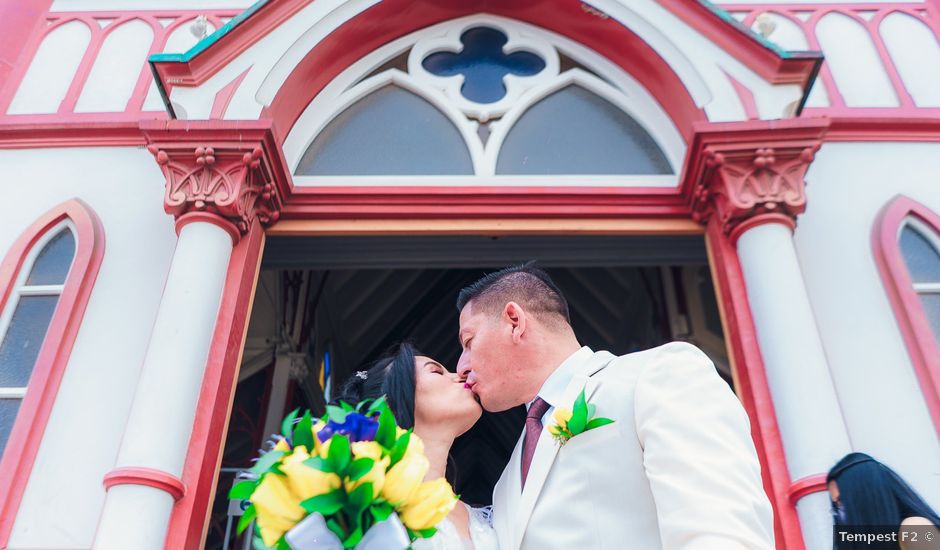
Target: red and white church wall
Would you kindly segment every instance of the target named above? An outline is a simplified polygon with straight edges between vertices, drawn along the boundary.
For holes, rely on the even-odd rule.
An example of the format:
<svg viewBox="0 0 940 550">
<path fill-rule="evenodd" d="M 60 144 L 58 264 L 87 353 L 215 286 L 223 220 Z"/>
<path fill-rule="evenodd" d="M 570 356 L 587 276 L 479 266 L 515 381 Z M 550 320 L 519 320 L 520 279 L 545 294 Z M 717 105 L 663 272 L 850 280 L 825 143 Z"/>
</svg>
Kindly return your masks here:
<svg viewBox="0 0 940 550">
<path fill-rule="evenodd" d="M 485 21 L 503 28 L 512 39 L 552 60 L 563 54 L 591 71 L 564 75 L 557 71 L 518 85 L 519 97 L 531 94 L 527 104 L 506 107 L 504 120 L 571 78 L 637 116 L 664 151 L 676 173 L 654 182 L 664 188 L 677 188 L 691 130 L 676 114 L 695 112 L 703 123 L 792 118 L 802 106 L 802 116 L 832 116 L 831 124 L 807 176 L 807 209 L 799 218 L 795 235 L 796 250 L 838 402 L 832 404 L 851 449 L 869 451 L 896 468 L 940 508 L 934 475 L 940 460 L 937 416 L 922 371 L 937 377 L 935 364 L 918 369 L 871 243 L 884 208 L 900 194 L 940 213 L 934 177 L 940 167 L 940 125 L 928 120 L 940 114 L 940 5 L 937 1 L 858 3 L 724 3 L 730 15 L 786 50 L 821 50 L 826 56 L 811 94 L 795 78 L 783 78 L 760 71 L 730 42 L 676 14 L 678 2 L 594 0 L 580 4 L 580 15 L 598 26 L 620 24 L 663 60 L 691 100 L 690 107 L 671 104 L 666 89 L 654 89 L 644 66 L 630 72 L 628 59 L 616 61 L 550 27 L 560 21 L 513 21 L 512 12 L 483 16 L 470 13 L 408 25 L 366 49 L 343 56 L 328 49 L 335 61 L 314 83 L 317 93 L 304 108 L 286 107 L 284 99 L 311 50 L 322 45 L 346 22 L 380 3 L 374 0 L 308 2 L 291 2 L 296 8 L 211 69 L 196 67 L 188 74 L 167 72 L 168 97 L 177 117 L 193 120 L 276 119 L 289 171 L 294 171 L 317 132 L 346 107 L 387 81 L 409 87 L 446 113 L 470 145 L 474 174 L 447 182 L 453 185 L 519 185 L 520 181 L 494 173 L 496 150 L 472 142 L 489 115 L 448 93 L 448 85 L 416 70 L 365 76 L 402 50 L 427 51 L 458 36 L 462 25 Z M 138 120 L 168 118 L 146 58 L 158 52 L 183 53 L 197 43 L 203 15 L 207 35 L 251 7 L 248 1 L 203 0 L 197 9 L 189 2 L 56 0 L 24 37 L 22 56 L 0 88 L 0 181 L 15 182 L 15 200 L 0 200 L 0 253 L 4 253 L 42 214 L 77 196 L 100 218 L 107 248 L 18 507 L 15 523 L 6 525 L 10 548 L 92 548 L 106 494 L 100 481 L 114 466 L 176 243 L 173 221 L 163 210 L 164 177 L 139 132 Z M 578 178 L 546 183 L 569 187 L 592 185 L 650 186 L 650 178 Z M 356 181 L 299 176 L 293 182 L 300 187 L 364 184 Z M 892 124 L 871 117 L 909 117 Z M 54 529 L 47 528 L 50 515 L 59 518 Z M 801 407 L 795 401 L 778 407 Z"/>
</svg>

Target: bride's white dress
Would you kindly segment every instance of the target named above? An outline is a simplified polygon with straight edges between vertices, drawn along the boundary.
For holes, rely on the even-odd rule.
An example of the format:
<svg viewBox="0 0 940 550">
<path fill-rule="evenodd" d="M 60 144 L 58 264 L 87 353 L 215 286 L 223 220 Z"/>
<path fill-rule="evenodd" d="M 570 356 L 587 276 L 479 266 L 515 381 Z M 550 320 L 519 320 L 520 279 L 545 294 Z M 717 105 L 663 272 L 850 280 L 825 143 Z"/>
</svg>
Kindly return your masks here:
<svg viewBox="0 0 940 550">
<path fill-rule="evenodd" d="M 469 527 L 470 539 L 463 537 L 446 517 L 438 526 L 438 532 L 429 539 L 420 539 L 412 544 L 413 550 L 498 550 L 498 543 L 491 519 L 492 511 L 491 507 L 481 508 L 466 507 L 469 513 Z"/>
</svg>

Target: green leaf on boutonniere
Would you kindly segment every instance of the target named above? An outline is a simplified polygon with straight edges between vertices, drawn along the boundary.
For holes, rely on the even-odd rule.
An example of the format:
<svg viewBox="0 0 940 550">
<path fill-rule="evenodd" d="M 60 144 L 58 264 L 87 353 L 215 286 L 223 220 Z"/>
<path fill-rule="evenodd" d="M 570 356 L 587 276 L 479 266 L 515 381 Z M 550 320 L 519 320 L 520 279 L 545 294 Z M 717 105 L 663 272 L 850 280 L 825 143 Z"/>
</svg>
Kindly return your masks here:
<svg viewBox="0 0 940 550">
<path fill-rule="evenodd" d="M 572 410 L 572 415 L 567 425 L 568 430 L 573 436 L 579 434 L 584 431 L 586 425 L 588 420 L 588 408 L 586 402 L 585 393 L 583 389 L 582 390 L 575 401 Z"/>
<path fill-rule="evenodd" d="M 612 419 L 600 417 L 599 418 L 595 418 L 589 421 L 586 426 L 585 431 L 589 430 L 610 424 L 614 422 Z"/>
</svg>

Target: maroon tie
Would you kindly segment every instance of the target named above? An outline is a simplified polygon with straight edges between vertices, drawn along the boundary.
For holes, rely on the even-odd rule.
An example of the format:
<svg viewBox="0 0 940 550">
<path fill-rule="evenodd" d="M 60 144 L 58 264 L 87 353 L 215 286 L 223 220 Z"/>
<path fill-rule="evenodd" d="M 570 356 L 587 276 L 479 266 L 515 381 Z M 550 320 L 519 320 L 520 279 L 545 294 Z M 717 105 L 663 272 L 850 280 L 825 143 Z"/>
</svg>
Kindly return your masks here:
<svg viewBox="0 0 940 550">
<path fill-rule="evenodd" d="M 542 418 L 546 412 L 550 407 L 549 403 L 538 396 L 530 406 L 528 410 L 525 426 L 525 435 L 522 458 L 522 487 L 524 488 L 530 465 L 534 455 L 543 426 L 542 423 Z"/>
</svg>

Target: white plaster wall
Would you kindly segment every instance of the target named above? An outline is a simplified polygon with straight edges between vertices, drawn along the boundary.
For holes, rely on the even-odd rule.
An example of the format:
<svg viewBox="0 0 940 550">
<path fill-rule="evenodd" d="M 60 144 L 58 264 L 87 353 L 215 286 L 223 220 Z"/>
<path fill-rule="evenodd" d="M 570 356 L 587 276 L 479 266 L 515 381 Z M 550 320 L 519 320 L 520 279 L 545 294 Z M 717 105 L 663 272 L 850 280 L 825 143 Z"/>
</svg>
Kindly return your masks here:
<svg viewBox="0 0 940 550">
<path fill-rule="evenodd" d="M 146 65 L 147 56 L 153 40 L 153 32 L 150 25 L 141 20 L 131 20 L 111 30 L 105 39 L 83 88 L 75 107 L 75 112 L 123 112 Z"/>
<path fill-rule="evenodd" d="M 137 383 L 139 373 L 176 240 L 172 219 L 162 209 L 163 178 L 151 155 L 143 148 L 0 150 L 0 222 L 0 255 L 6 252 L 18 236 L 44 212 L 71 198 L 81 198 L 99 215 L 105 230 L 105 254 L 19 511 L 9 543 L 14 548 L 72 549 L 90 548 L 104 499 L 103 476 L 113 467 Z"/>
<path fill-rule="evenodd" d="M 926 24 L 908 15 L 896 12 L 884 18 L 879 29 L 889 53 L 908 92 L 918 107 L 940 107 L 940 45 L 937 38 Z"/>
<path fill-rule="evenodd" d="M 807 176 L 808 209 L 799 219 L 795 236 L 799 260 L 827 355 L 853 449 L 871 454 L 899 471 L 936 509 L 940 509 L 940 446 L 919 385 L 872 254 L 871 236 L 878 211 L 900 192 L 940 213 L 940 195 L 937 191 L 936 173 L 940 173 L 940 143 L 834 143 L 823 145 Z"/>
<path fill-rule="evenodd" d="M 85 22 L 73 21 L 64 24 L 50 32 L 41 43 L 28 68 L 7 111 L 10 114 L 37 113 L 55 113 L 65 97 L 90 41 L 91 32 Z"/>
<path fill-rule="evenodd" d="M 821 18 L 816 27 L 816 34 L 839 91 L 848 107 L 897 107 L 899 102 L 884 66 L 876 50 L 869 31 L 858 21 L 840 13 L 829 13 Z"/>
</svg>

